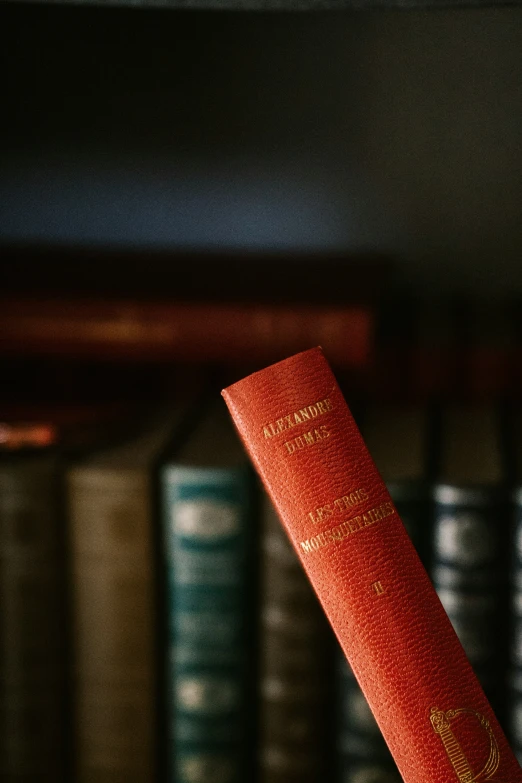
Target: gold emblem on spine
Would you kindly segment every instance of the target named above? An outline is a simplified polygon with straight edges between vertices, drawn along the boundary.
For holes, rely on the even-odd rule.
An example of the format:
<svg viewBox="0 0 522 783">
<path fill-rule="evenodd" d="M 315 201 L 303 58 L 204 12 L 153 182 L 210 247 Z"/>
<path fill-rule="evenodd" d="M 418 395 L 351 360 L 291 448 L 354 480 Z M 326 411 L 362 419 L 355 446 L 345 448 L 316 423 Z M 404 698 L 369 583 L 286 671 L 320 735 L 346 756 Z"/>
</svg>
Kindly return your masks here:
<svg viewBox="0 0 522 783">
<path fill-rule="evenodd" d="M 489 722 L 484 716 L 473 710 L 464 708 L 451 710 L 444 712 L 436 707 L 432 707 L 430 718 L 435 733 L 439 734 L 443 745 L 460 783 L 473 783 L 492 780 L 500 762 L 500 755 L 498 745 Z M 489 740 L 490 747 L 488 758 L 484 767 L 479 773 L 473 771 L 451 727 L 451 722 L 461 714 L 469 714 L 476 718 Z"/>
</svg>

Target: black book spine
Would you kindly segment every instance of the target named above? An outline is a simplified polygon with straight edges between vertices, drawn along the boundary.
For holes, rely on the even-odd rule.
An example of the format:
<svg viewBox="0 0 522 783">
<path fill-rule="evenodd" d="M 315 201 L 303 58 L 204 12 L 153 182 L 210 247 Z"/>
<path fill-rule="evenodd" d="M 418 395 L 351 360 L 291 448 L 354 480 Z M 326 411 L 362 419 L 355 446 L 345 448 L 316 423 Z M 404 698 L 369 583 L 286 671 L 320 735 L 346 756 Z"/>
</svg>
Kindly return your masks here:
<svg viewBox="0 0 522 783">
<path fill-rule="evenodd" d="M 411 539 L 425 567 L 429 568 L 432 556 L 433 506 L 430 488 L 428 481 L 422 482 L 406 482 L 388 483 L 387 487 L 399 515 L 404 524 Z"/>
<path fill-rule="evenodd" d="M 511 593 L 510 643 L 509 652 L 508 701 L 509 718 L 507 727 L 513 749 L 520 763 L 522 763 L 522 490 L 520 487 L 514 494 L 513 524 L 511 539 L 512 546 Z"/>
<path fill-rule="evenodd" d="M 400 783 L 401 779 L 374 717 L 360 688 L 347 662 L 339 650 L 338 683 L 338 695 L 337 756 L 338 762 L 337 777 L 338 783 Z"/>
<path fill-rule="evenodd" d="M 66 648 L 67 640 L 65 544 L 61 497 L 61 472 L 59 460 L 53 455 L 45 454 L 32 455 L 12 454 L 0 458 L 0 669 L 1 673 L 0 726 L 1 745 L 0 776 L 1 781 L 37 781 L 59 783 L 68 779 L 68 727 L 69 710 Z"/>
<path fill-rule="evenodd" d="M 508 566 L 507 555 L 507 532 L 508 518 L 507 508 L 501 489 L 468 488 L 445 484 L 437 484 L 434 491 L 435 498 L 432 573 L 433 583 L 474 669 L 496 710 L 501 716 L 504 706 L 504 677 L 506 658 L 506 632 L 508 616 L 507 583 Z"/>
</svg>

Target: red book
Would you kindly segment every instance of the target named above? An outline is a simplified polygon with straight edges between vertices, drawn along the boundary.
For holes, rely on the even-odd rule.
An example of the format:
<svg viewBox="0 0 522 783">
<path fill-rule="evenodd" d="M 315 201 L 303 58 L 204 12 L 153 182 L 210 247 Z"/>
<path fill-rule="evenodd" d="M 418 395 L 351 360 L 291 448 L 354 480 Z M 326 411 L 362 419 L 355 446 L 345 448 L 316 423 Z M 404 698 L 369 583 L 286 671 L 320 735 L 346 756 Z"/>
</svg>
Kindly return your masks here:
<svg viewBox="0 0 522 783">
<path fill-rule="evenodd" d="M 252 375 L 224 390 L 223 394 L 242 439 L 264 483 L 384 735 L 405 783 L 476 783 L 483 781 L 522 783 L 522 772 L 409 538 L 352 417 L 322 350 L 317 348 L 296 355 Z"/>
<path fill-rule="evenodd" d="M 52 354 L 100 358 L 163 361 L 179 360 L 224 362 L 275 361 L 316 342 L 326 345 L 333 362 L 341 368 L 361 368 L 369 362 L 374 344 L 374 313 L 368 305 L 329 306 L 178 302 L 77 299 L 0 299 L 0 354 L 21 353 L 28 355 Z"/>
</svg>

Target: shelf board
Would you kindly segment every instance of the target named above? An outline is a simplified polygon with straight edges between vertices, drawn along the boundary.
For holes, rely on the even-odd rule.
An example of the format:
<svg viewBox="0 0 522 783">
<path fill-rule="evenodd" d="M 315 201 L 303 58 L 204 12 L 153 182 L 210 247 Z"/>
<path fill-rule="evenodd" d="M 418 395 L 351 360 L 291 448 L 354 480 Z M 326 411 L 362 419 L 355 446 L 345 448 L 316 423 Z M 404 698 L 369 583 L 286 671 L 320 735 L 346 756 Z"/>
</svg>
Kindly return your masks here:
<svg viewBox="0 0 522 783">
<path fill-rule="evenodd" d="M 232 302 L 282 304 L 297 302 L 315 304 L 373 303 L 387 290 L 394 280 L 395 259 L 387 255 L 369 251 L 356 253 L 299 251 L 205 250 L 122 248 L 3 244 L 0 240 L 0 256 L 2 260 L 2 293 L 16 298 L 22 295 L 135 299 L 164 298 L 182 301 L 207 301 L 226 300 Z"/>
<path fill-rule="evenodd" d="M 301 12 L 356 10 L 417 9 L 460 9 L 505 7 L 522 5 L 522 0 L 59 0 L 16 0 L 17 4 L 28 2 L 43 5 L 92 6 L 160 9 L 226 11 L 256 11 Z"/>
</svg>

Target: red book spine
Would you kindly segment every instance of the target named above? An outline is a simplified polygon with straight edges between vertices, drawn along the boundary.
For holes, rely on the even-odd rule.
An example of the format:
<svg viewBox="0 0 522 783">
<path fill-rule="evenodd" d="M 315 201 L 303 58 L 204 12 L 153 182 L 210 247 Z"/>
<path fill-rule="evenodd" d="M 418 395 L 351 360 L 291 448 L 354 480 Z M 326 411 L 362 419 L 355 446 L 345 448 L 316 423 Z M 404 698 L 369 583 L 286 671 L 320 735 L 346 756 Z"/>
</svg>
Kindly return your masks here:
<svg viewBox="0 0 522 783">
<path fill-rule="evenodd" d="M 222 392 L 245 445 L 261 477 L 376 718 L 406 783 L 472 783 L 483 781 L 522 783 L 522 771 L 480 686 L 370 456 L 323 353 L 319 347 L 299 354 L 251 375 Z"/>
<path fill-rule="evenodd" d="M 102 358 L 138 359 L 154 361 L 169 361 L 173 360 L 239 362 L 252 361 L 275 361 L 317 341 L 326 346 L 333 361 L 341 368 L 359 368 L 368 365 L 373 350 L 375 314 L 368 305 L 333 306 L 166 302 L 154 301 L 5 299 L 0 301 L 0 355 L 23 351 L 25 355 L 55 354 Z"/>
</svg>

